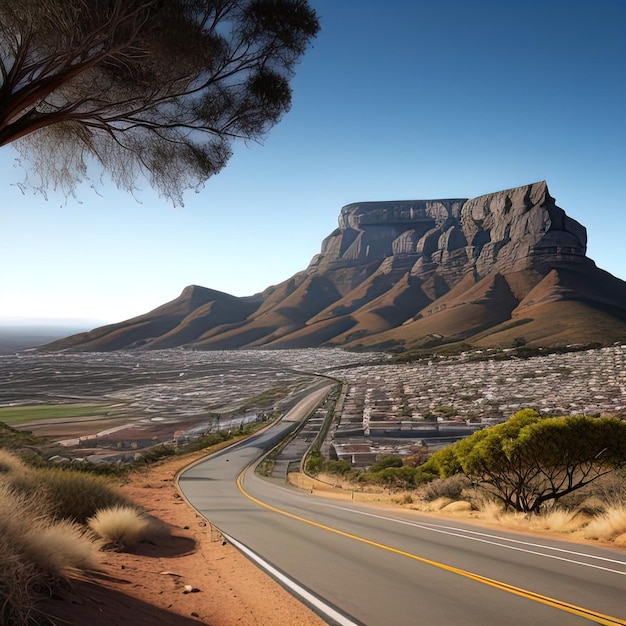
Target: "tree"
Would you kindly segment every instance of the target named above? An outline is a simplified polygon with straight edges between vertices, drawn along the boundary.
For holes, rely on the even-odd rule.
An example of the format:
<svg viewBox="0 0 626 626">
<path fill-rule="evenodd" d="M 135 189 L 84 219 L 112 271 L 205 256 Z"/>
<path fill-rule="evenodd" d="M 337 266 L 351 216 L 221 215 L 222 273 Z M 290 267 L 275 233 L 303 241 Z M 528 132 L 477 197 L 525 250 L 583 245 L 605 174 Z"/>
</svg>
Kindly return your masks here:
<svg viewBox="0 0 626 626">
<path fill-rule="evenodd" d="M 490 492 L 508 507 L 524 512 L 536 512 L 547 502 L 556 500 L 591 483 L 606 474 L 626 466 L 626 422 L 613 417 L 594 418 L 583 416 L 543 418 L 535 411 L 527 409 L 517 413 L 507 422 L 479 432 L 435 454 L 422 468 L 427 471 L 436 471 L 442 478 L 462 472 L 475 484 Z"/>
<path fill-rule="evenodd" d="M 232 141 L 261 139 L 290 107 L 291 91 L 289 84 L 295 65 L 320 27 L 316 15 L 305 0 L 2 0 L 0 7 L 0 147 L 13 142 L 39 175 L 41 188 L 55 187 L 69 194 L 86 175 L 91 159 L 109 173 L 120 189 L 133 190 L 140 174 L 146 177 L 159 193 L 176 203 L 181 201 L 183 190 L 197 187 L 223 168 L 231 154 Z"/>
</svg>

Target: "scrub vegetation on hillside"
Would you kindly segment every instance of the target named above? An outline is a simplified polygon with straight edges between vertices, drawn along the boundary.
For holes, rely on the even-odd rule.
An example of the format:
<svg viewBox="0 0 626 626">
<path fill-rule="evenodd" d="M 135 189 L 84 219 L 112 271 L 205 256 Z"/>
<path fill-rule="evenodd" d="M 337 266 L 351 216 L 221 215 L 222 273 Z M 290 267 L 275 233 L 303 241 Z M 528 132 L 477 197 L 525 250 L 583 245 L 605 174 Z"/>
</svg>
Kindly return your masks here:
<svg viewBox="0 0 626 626">
<path fill-rule="evenodd" d="M 127 550 L 141 542 L 158 540 L 169 533 L 167 526 L 154 519 L 125 497 L 115 485 L 115 481 L 130 472 L 163 458 L 224 445 L 266 426 L 265 422 L 233 431 L 211 433 L 181 445 L 159 445 L 146 450 L 135 462 L 124 464 L 94 464 L 83 461 L 67 462 L 57 466 L 48 459 L 49 442 L 26 431 L 20 431 L 0 422 L 0 624 L 16 626 L 47 625 L 51 623 L 38 609 L 39 602 L 56 588 L 66 584 L 69 576 L 77 572 L 98 569 L 99 552 L 104 549 Z"/>
<path fill-rule="evenodd" d="M 49 623 L 37 608 L 39 600 L 64 584 L 72 573 L 97 569 L 99 550 L 105 542 L 111 542 L 110 529 L 114 524 L 109 513 L 108 531 L 94 523 L 90 529 L 88 522 L 102 516 L 104 511 L 133 511 L 135 520 L 141 517 L 140 511 L 135 507 L 103 477 L 60 468 L 38 468 L 27 465 L 14 453 L 0 448 L 0 573 L 0 624 L 19 626 Z M 127 516 L 116 520 L 119 547 L 129 545 L 128 536 L 140 541 L 148 537 L 148 527 L 143 519 L 142 533 L 135 533 L 136 523 Z"/>
</svg>

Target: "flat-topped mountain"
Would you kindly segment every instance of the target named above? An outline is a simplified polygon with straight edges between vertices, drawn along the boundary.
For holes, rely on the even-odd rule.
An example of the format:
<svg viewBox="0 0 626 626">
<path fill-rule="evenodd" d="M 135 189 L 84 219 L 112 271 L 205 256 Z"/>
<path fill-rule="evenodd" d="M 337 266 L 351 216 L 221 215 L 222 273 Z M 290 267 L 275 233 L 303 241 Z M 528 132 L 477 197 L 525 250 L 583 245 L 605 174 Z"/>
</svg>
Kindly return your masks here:
<svg viewBox="0 0 626 626">
<path fill-rule="evenodd" d="M 202 349 L 271 348 L 297 348 L 323 346 L 402 350 L 460 342 L 480 347 L 507 347 L 513 345 L 551 346 L 578 343 L 609 343 L 626 340 L 626 283 L 600 269 L 586 255 L 586 229 L 556 205 L 544 181 L 471 199 L 420 200 L 352 203 L 341 209 L 338 228 L 323 241 L 321 251 L 303 271 L 253 297 L 239 298 L 201 287 L 187 287 L 178 298 L 142 316 L 53 342 L 46 349 L 109 350 L 128 348 L 151 349 L 180 346 Z"/>
</svg>

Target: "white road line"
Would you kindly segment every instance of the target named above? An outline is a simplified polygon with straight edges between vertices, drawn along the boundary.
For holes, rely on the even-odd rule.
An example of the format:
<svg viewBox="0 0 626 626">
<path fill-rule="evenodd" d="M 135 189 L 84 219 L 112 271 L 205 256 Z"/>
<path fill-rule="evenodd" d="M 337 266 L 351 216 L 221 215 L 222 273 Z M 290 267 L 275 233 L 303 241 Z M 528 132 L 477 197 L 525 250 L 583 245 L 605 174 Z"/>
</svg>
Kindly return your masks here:
<svg viewBox="0 0 626 626">
<path fill-rule="evenodd" d="M 225 539 L 246 555 L 262 569 L 269 573 L 275 578 L 310 605 L 315 607 L 319 612 L 340 626 L 359 626 L 359 623 L 353 621 L 317 597 L 293 580 L 288 577 L 264 560 L 257 554 L 251 550 L 246 546 L 232 537 L 222 532 Z"/>
<path fill-rule="evenodd" d="M 480 532 L 445 526 L 439 526 L 434 524 L 415 522 L 379 515 L 358 510 L 325 503 L 324 506 L 386 521 L 415 527 L 430 531 L 459 537 L 470 540 L 498 546 L 503 548 L 527 553 L 605 571 L 626 576 L 626 572 L 555 555 L 504 544 L 474 536 L 469 536 L 465 533 L 477 535 L 514 543 L 556 551 L 583 557 L 597 559 L 622 565 L 626 565 L 623 561 L 557 548 L 535 543 L 516 540 Z"/>
</svg>

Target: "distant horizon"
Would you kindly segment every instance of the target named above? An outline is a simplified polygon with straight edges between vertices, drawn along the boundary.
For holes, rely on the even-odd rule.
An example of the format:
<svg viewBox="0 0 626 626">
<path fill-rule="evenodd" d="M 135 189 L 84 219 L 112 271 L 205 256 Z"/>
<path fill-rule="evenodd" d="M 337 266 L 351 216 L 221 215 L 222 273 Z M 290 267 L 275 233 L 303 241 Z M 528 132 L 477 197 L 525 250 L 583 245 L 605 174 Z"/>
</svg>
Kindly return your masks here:
<svg viewBox="0 0 626 626">
<path fill-rule="evenodd" d="M 67 318 L 40 318 L 34 317 L 12 318 L 6 318 L 0 317 L 0 329 L 16 328 L 33 329 L 59 329 L 63 328 L 72 329 L 89 329 L 108 324 L 122 321 L 124 320 L 91 320 Z"/>
</svg>

